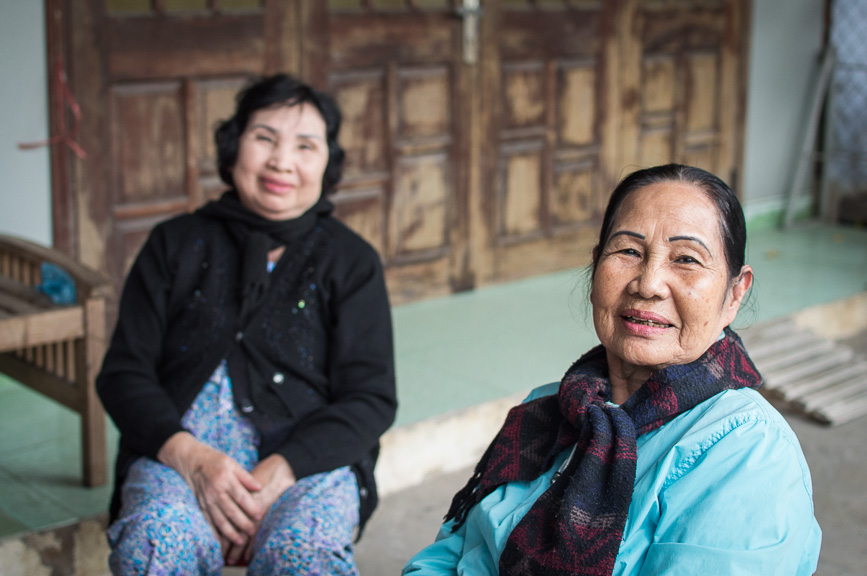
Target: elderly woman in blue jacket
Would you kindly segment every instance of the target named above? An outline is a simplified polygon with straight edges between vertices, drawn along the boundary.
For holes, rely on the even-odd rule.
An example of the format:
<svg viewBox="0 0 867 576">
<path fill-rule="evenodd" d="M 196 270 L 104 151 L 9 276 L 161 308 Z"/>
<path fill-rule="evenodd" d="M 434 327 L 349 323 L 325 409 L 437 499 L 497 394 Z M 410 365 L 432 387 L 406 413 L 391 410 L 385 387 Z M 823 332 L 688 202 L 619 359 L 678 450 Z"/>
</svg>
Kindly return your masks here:
<svg viewBox="0 0 867 576">
<path fill-rule="evenodd" d="M 636 171 L 618 184 L 606 209 L 598 244 L 593 250 L 591 300 L 595 328 L 601 344 L 577 360 L 559 383 L 535 389 L 526 402 L 512 410 L 466 486 L 455 496 L 436 541 L 412 558 L 403 573 L 415 575 L 724 575 L 813 574 L 817 564 L 821 533 L 813 514 L 811 478 L 797 439 L 782 417 L 757 392 L 762 380 L 737 335 L 729 328 L 753 282 L 753 271 L 745 262 L 746 229 L 740 203 L 725 182 L 702 170 L 677 164 Z"/>
</svg>

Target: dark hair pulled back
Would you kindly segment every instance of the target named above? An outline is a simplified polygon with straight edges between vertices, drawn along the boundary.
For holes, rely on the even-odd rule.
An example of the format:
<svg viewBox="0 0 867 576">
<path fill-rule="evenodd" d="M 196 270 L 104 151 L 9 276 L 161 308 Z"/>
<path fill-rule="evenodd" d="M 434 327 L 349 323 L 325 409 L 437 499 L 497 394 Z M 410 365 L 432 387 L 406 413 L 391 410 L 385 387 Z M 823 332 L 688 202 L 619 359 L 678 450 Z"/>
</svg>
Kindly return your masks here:
<svg viewBox="0 0 867 576">
<path fill-rule="evenodd" d="M 729 186 L 717 176 L 699 168 L 677 164 L 669 164 L 635 171 L 623 178 L 612 193 L 604 215 L 598 243 L 593 249 L 592 258 L 592 272 L 595 274 L 601 253 L 611 234 L 614 220 L 623 201 L 632 193 L 649 185 L 668 182 L 680 182 L 694 186 L 702 190 L 715 203 L 719 217 L 719 226 L 730 278 L 736 278 L 744 265 L 747 236 L 745 220 L 740 202 Z"/>
</svg>

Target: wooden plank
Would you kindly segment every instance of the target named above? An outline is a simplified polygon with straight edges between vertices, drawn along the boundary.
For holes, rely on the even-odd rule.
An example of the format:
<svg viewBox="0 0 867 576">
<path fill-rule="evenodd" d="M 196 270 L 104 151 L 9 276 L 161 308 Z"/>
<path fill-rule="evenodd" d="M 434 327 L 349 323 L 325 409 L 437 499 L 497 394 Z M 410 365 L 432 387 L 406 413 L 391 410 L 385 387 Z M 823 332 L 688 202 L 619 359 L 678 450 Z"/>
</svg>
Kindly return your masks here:
<svg viewBox="0 0 867 576">
<path fill-rule="evenodd" d="M 813 413 L 816 417 L 832 425 L 839 425 L 864 415 L 867 414 L 867 392 L 865 394 L 855 399 L 849 400 L 821 410 L 817 411 Z"/>
<path fill-rule="evenodd" d="M 81 407 L 80 395 L 73 383 L 49 373 L 35 368 L 30 364 L 8 353 L 0 355 L 0 372 L 74 411 L 79 412 Z"/>
<path fill-rule="evenodd" d="M 787 387 L 784 396 L 785 399 L 790 400 L 813 392 L 834 384 L 836 382 L 844 381 L 851 377 L 863 372 L 867 372 L 867 362 L 860 361 L 854 364 L 846 364 L 827 371 L 816 377 Z"/>
<path fill-rule="evenodd" d="M 111 49 L 106 55 L 106 65 L 113 80 L 131 80 L 177 78 L 234 74 L 260 74 L 264 73 L 265 32 L 262 14 L 221 14 L 220 17 L 158 18 L 116 18 L 104 20 L 102 30 Z"/>
<path fill-rule="evenodd" d="M 23 299 L 11 294 L 0 292 L 0 309 L 1 309 L 14 315 L 18 315 L 35 313 L 39 313 L 43 309 Z"/>
<path fill-rule="evenodd" d="M 773 372 L 766 372 L 765 376 L 770 386 L 778 382 L 786 384 L 814 377 L 824 371 L 848 361 L 853 357 L 853 353 L 850 349 L 835 347 L 833 345 L 820 353 L 799 359 L 799 363 Z M 783 388 L 786 386 L 774 386 Z"/>
<path fill-rule="evenodd" d="M 54 305 L 50 298 L 32 287 L 7 277 L 0 276 L 0 293 L 13 295 L 17 298 L 32 304 L 40 308 L 47 308 Z"/>
<path fill-rule="evenodd" d="M 775 372 L 788 370 L 792 367 L 811 360 L 813 358 L 819 357 L 834 348 L 834 343 L 827 340 L 815 340 L 802 346 L 792 349 L 792 348 L 782 351 L 771 358 L 767 358 L 757 364 L 761 371 L 767 376 Z"/>
<path fill-rule="evenodd" d="M 804 331 L 791 333 L 782 335 L 778 337 L 761 334 L 762 341 L 758 341 L 748 346 L 749 353 L 754 362 L 759 363 L 766 359 L 770 359 L 777 354 L 795 349 L 799 350 L 803 347 L 818 340 L 816 336 Z"/>
<path fill-rule="evenodd" d="M 818 410 L 824 405 L 829 405 L 834 404 L 840 401 L 846 400 L 859 393 L 867 393 L 867 373 L 863 373 L 858 376 L 847 381 L 837 383 L 833 386 L 798 399 L 797 404 L 801 406 L 808 411 Z"/>
<path fill-rule="evenodd" d="M 22 348 L 27 348 L 38 345 L 83 337 L 84 333 L 83 308 L 75 307 L 44 311 L 39 313 L 22 316 L 15 316 L 0 320 L 0 353 Z"/>
</svg>

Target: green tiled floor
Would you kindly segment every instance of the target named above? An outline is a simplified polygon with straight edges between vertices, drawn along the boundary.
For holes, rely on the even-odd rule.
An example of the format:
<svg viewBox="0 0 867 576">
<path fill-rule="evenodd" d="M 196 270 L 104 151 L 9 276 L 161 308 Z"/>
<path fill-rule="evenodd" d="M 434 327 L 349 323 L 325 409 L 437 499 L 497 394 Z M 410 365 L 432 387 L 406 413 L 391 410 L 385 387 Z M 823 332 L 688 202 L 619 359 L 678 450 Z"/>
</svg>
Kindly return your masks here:
<svg viewBox="0 0 867 576">
<path fill-rule="evenodd" d="M 448 297 L 401 306 L 394 310 L 400 406 L 397 426 L 409 424 L 441 413 L 474 405 L 558 379 L 576 356 L 596 342 L 586 306 L 586 276 L 583 270 L 572 270 Z M 22 386 L 0 378 L 0 536 L 69 522 L 105 511 L 110 488 L 87 489 L 80 486 L 78 416 Z M 762 230 L 751 232 L 748 257 L 757 275 L 751 306 L 736 324 L 748 325 L 842 298 L 867 290 L 867 229 L 819 226 L 790 231 Z M 109 453 L 113 458 L 116 432 L 109 426 Z"/>
</svg>

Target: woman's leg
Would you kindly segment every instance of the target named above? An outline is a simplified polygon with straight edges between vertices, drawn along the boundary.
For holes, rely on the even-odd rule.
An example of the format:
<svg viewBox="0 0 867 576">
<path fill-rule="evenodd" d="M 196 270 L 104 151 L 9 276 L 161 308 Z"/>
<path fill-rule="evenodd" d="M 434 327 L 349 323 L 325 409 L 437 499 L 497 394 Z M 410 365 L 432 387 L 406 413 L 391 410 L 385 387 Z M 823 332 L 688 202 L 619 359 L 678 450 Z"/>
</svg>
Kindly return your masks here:
<svg viewBox="0 0 867 576">
<path fill-rule="evenodd" d="M 109 564 L 113 575 L 151 575 L 155 576 L 182 575 L 200 576 L 219 575 L 223 564 L 220 546 L 213 530 L 206 520 L 191 490 L 183 478 L 172 469 L 147 458 L 141 458 L 133 464 L 122 490 L 123 505 L 118 520 L 109 527 L 108 538 L 111 549 Z"/>
<path fill-rule="evenodd" d="M 352 538 L 359 521 L 359 504 L 357 483 L 354 474 L 348 466 L 336 470 L 304 478 L 288 489 L 274 504 L 264 519 L 254 542 L 253 556 L 249 568 L 250 576 L 286 574 L 357 576 L 358 572 L 355 565 Z"/>
</svg>

